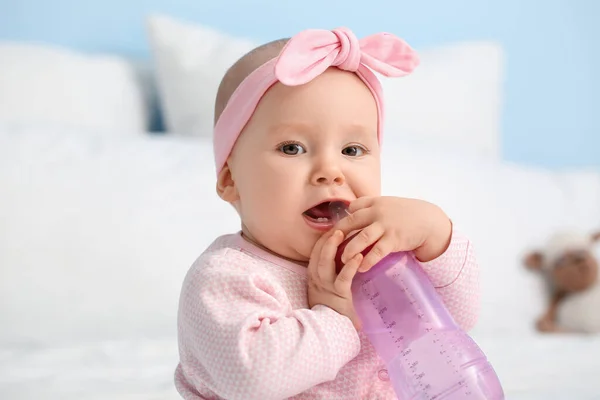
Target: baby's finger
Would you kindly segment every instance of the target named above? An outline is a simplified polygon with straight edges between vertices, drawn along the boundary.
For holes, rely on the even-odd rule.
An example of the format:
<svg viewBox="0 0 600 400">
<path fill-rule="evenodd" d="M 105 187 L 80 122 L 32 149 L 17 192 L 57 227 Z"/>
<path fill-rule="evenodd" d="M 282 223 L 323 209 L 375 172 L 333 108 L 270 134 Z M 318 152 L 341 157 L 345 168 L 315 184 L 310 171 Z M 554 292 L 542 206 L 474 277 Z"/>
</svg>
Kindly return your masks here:
<svg viewBox="0 0 600 400">
<path fill-rule="evenodd" d="M 314 277 L 316 280 L 318 277 L 318 265 L 320 257 L 324 243 L 328 240 L 335 231 L 331 230 L 322 235 L 317 241 L 313 247 L 311 253 L 307 270 L 308 275 Z"/>
<path fill-rule="evenodd" d="M 319 259 L 317 270 L 319 278 L 324 282 L 334 282 L 336 275 L 335 257 L 339 246 L 345 237 L 341 231 L 335 230 L 323 245 Z"/>
<path fill-rule="evenodd" d="M 344 235 L 348 235 L 350 232 L 362 229 L 369 225 L 373 222 L 373 215 L 372 209 L 368 208 L 364 208 L 357 211 L 348 215 L 337 222 L 333 228 L 334 229 L 342 231 Z"/>
<path fill-rule="evenodd" d="M 357 234 L 347 243 L 341 258 L 342 262 L 346 262 L 357 254 L 362 252 L 381 238 L 385 232 L 384 227 L 378 223 L 373 223 L 362 230 Z"/>
<path fill-rule="evenodd" d="M 367 271 L 381 260 L 392 252 L 394 248 L 394 241 L 387 236 L 383 236 L 373 247 L 366 255 L 363 260 L 359 268 L 359 272 L 365 272 Z"/>
<path fill-rule="evenodd" d="M 335 292 L 344 296 L 351 292 L 351 287 L 353 279 L 357 272 L 363 258 L 362 254 L 359 254 L 354 257 L 343 267 L 334 283 Z"/>
<path fill-rule="evenodd" d="M 348 207 L 348 212 L 353 213 L 361 209 L 366 208 L 372 206 L 375 200 L 375 197 L 363 196 L 365 197 L 360 197 L 351 202 Z"/>
</svg>

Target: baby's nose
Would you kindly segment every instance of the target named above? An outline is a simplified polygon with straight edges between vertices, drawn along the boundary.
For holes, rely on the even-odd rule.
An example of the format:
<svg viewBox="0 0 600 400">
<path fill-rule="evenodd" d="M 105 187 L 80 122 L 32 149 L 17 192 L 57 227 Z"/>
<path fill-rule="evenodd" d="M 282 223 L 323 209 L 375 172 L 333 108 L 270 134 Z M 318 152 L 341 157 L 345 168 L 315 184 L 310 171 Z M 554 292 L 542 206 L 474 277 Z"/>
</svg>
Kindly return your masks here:
<svg viewBox="0 0 600 400">
<path fill-rule="evenodd" d="M 320 177 L 317 179 L 317 183 L 322 184 L 333 183 L 338 184 L 342 184 L 343 182 L 343 178 L 340 174 L 340 176 L 330 177 L 324 176 Z"/>
<path fill-rule="evenodd" d="M 331 185 L 329 184 L 341 185 L 345 182 L 345 178 L 343 173 L 340 167 L 334 163 L 326 162 L 322 162 L 314 171 L 312 180 L 314 184 L 319 185 Z"/>
</svg>

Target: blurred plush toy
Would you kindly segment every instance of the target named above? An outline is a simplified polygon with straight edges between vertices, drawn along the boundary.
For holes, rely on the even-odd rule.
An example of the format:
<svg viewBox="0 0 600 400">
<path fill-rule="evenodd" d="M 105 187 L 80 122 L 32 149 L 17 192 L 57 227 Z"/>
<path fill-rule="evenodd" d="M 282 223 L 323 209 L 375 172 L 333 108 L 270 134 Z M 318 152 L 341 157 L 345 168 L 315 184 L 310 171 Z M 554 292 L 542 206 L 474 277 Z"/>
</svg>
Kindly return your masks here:
<svg viewBox="0 0 600 400">
<path fill-rule="evenodd" d="M 594 254 L 594 244 L 600 240 L 600 232 L 591 235 L 587 235 L 576 232 L 562 232 L 551 237 L 543 250 L 533 251 L 525 257 L 524 263 L 529 269 L 540 273 L 547 282 L 549 293 L 549 303 L 545 312 L 538 320 L 536 326 L 540 332 L 549 332 L 600 333 L 600 283 L 598 279 L 598 260 Z"/>
</svg>

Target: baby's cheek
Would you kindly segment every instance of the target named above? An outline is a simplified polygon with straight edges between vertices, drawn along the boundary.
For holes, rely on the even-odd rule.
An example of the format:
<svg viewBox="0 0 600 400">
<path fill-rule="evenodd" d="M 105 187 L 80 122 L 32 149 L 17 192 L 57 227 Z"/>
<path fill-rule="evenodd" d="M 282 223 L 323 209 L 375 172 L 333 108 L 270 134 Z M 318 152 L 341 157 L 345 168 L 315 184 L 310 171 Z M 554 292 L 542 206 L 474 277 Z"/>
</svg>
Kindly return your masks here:
<svg viewBox="0 0 600 400">
<path fill-rule="evenodd" d="M 369 159 L 362 163 L 357 164 L 348 178 L 350 185 L 357 196 L 357 197 L 372 196 L 379 196 L 381 193 L 381 169 L 380 158 L 377 156 L 369 156 Z"/>
<path fill-rule="evenodd" d="M 381 196 L 381 184 L 380 177 L 374 173 L 370 178 L 364 180 L 360 186 L 356 191 L 357 193 L 357 197 L 362 197 Z"/>
<path fill-rule="evenodd" d="M 308 237 L 303 241 L 302 246 L 298 251 L 301 254 L 308 260 L 309 259 L 313 249 L 318 240 L 319 240 L 320 236 L 319 234 L 315 234 L 309 237 Z"/>
</svg>

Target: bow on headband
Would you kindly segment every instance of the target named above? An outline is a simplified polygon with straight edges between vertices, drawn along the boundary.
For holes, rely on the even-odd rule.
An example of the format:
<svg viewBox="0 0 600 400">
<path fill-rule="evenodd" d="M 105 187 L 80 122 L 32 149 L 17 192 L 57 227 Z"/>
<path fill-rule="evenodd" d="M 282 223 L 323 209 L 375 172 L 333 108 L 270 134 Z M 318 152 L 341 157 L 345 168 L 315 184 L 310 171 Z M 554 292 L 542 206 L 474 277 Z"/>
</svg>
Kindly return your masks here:
<svg viewBox="0 0 600 400">
<path fill-rule="evenodd" d="M 386 33 L 375 34 L 364 38 L 359 41 L 353 33 L 347 28 L 339 28 L 332 31 L 311 29 L 302 32 L 290 39 L 282 51 L 275 66 L 275 75 L 281 83 L 291 86 L 307 83 L 325 71 L 331 65 L 347 71 L 356 72 L 362 64 L 383 75 L 393 77 L 400 77 L 411 73 L 419 64 L 418 56 L 406 42 L 396 36 Z"/>
<path fill-rule="evenodd" d="M 381 86 L 373 71 L 378 72 L 385 76 L 398 77 L 410 74 L 419 64 L 419 57 L 408 44 L 396 36 L 386 33 L 372 35 L 359 40 L 348 28 L 340 28 L 332 31 L 322 30 L 306 30 L 291 38 L 278 56 L 262 65 L 245 78 L 232 95 L 215 125 L 213 143 L 217 174 L 222 170 L 238 137 L 252 116 L 260 100 L 272 85 L 278 82 L 291 86 L 305 84 L 318 76 L 332 66 L 355 73 L 362 80 L 372 93 L 377 106 L 378 116 L 378 138 L 381 143 L 383 116 L 383 99 Z"/>
</svg>

